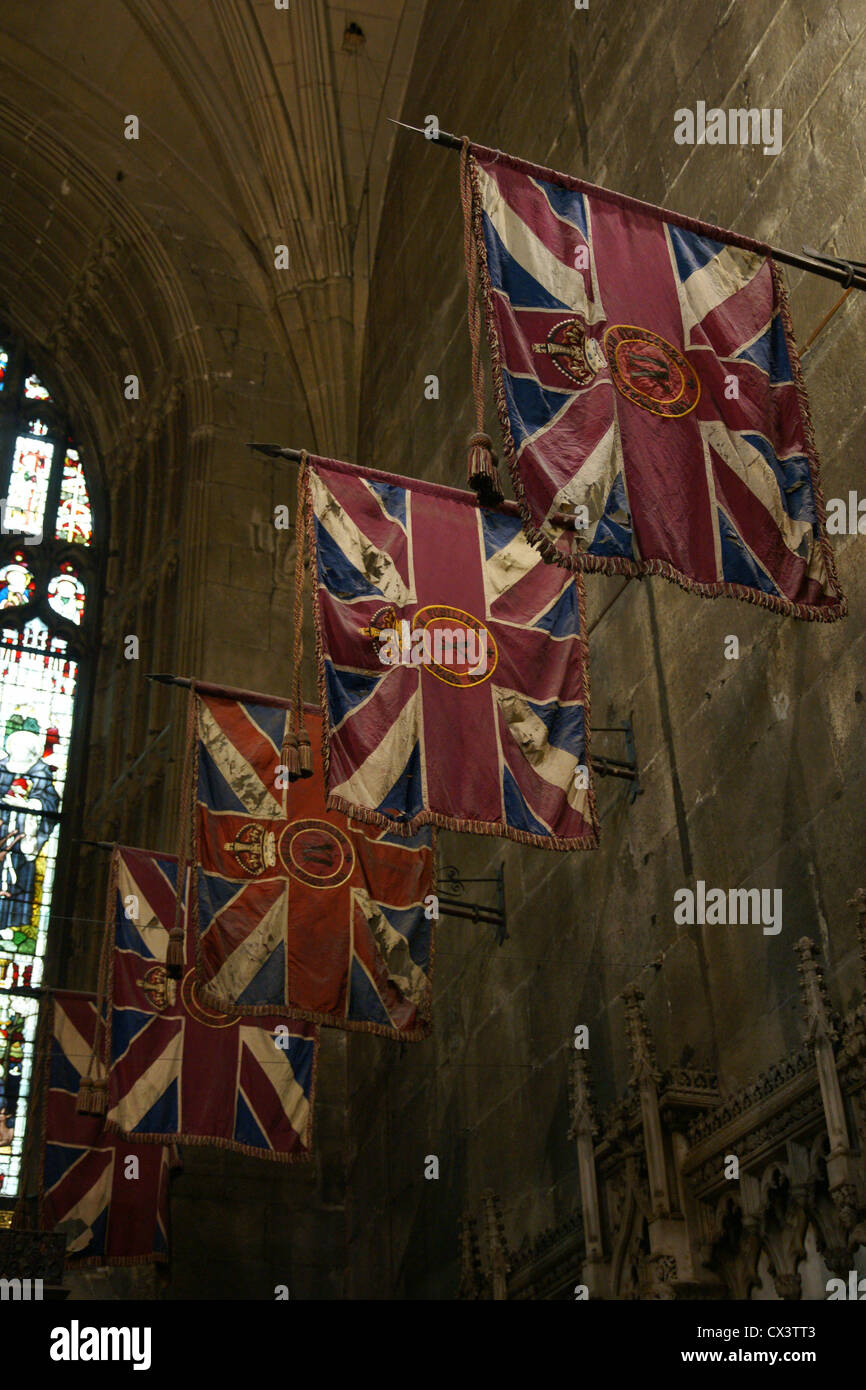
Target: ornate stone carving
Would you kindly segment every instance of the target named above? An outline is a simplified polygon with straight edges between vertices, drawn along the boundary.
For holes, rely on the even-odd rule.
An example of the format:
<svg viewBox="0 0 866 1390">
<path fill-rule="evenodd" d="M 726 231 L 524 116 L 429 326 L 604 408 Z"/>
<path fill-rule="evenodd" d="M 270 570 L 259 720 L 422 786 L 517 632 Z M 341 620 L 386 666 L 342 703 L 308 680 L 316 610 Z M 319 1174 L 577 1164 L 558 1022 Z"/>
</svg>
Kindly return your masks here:
<svg viewBox="0 0 866 1390">
<path fill-rule="evenodd" d="M 634 985 L 625 992 L 625 1032 L 631 1063 L 629 1080 L 620 1099 L 599 1117 L 592 1102 L 592 1080 L 587 1056 L 577 1051 L 569 1060 L 570 1137 L 576 1141 L 582 1222 L 551 1228 L 532 1242 L 524 1240 L 509 1267 L 498 1209 L 491 1193 L 486 1212 L 493 1269 L 494 1297 L 572 1297 L 573 1284 L 585 1284 L 592 1298 L 632 1299 L 749 1297 L 765 1273 L 779 1297 L 789 1301 L 803 1298 L 803 1270 L 812 1260 L 811 1289 L 817 1268 L 847 1279 L 858 1248 L 866 1243 L 866 1009 L 861 1003 L 843 1018 L 834 1013 L 816 947 L 807 937 L 796 944 L 803 996 L 805 1045 L 793 1050 L 732 1095 L 721 1097 L 715 1074 L 695 1066 L 660 1070 L 641 992 Z M 849 1114 L 854 1116 L 861 1148 L 852 1150 L 848 1132 Z"/>
<path fill-rule="evenodd" d="M 121 237 L 111 225 L 107 224 L 102 229 L 93 242 L 61 308 L 56 321 L 46 338 L 44 346 L 47 352 L 53 356 L 59 356 L 68 350 L 73 340 L 80 335 L 86 319 L 92 313 L 97 295 L 108 273 L 113 267 L 121 247 Z"/>
<path fill-rule="evenodd" d="M 461 1260 L 461 1273 L 458 1298 L 462 1300 L 478 1300 L 487 1297 L 487 1285 L 482 1269 L 476 1220 L 468 1211 L 461 1217 L 459 1229 Z"/>
<path fill-rule="evenodd" d="M 507 1281 L 510 1264 L 508 1248 L 505 1237 L 503 1217 L 499 1200 L 493 1189 L 486 1189 L 482 1196 L 485 1236 L 493 1300 L 503 1300 L 507 1298 Z"/>
</svg>

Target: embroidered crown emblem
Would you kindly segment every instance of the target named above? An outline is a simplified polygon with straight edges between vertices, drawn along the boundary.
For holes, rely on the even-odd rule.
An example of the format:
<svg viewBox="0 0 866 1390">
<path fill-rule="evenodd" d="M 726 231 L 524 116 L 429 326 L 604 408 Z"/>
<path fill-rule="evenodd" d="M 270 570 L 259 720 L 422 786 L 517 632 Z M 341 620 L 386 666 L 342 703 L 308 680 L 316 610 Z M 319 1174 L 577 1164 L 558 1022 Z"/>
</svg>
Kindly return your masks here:
<svg viewBox="0 0 866 1390">
<path fill-rule="evenodd" d="M 167 984 L 168 978 L 166 968 L 163 964 L 159 963 L 150 967 L 145 973 L 143 979 L 137 981 L 142 990 L 148 997 L 157 1011 L 164 1011 L 169 1004 Z"/>
<path fill-rule="evenodd" d="M 576 319 L 568 319 L 557 324 L 550 330 L 546 342 L 532 344 L 533 353 L 549 356 L 562 374 L 574 385 L 584 386 L 590 383 L 606 364 L 604 354 L 599 344 L 587 334 L 583 325 Z"/>
<path fill-rule="evenodd" d="M 233 841 L 225 842 L 224 848 L 233 854 L 245 872 L 253 876 L 260 874 L 263 870 L 273 868 L 276 863 L 276 850 L 275 833 L 259 823 L 252 822 L 241 827 Z"/>
</svg>

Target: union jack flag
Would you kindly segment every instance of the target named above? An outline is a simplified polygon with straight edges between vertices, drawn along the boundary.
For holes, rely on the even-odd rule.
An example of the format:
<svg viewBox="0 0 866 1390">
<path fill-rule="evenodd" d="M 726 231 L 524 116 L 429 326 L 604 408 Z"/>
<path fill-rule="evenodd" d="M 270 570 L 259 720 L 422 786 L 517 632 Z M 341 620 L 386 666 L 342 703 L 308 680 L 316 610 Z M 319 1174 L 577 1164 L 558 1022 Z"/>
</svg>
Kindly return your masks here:
<svg viewBox="0 0 866 1390">
<path fill-rule="evenodd" d="M 171 1170 L 179 1166 L 179 1154 L 174 1145 L 141 1144 L 105 1131 L 102 1116 L 77 1113 L 79 1082 L 87 1070 L 94 1043 L 97 1014 L 95 996 L 69 991 L 56 991 L 48 1007 L 51 1025 L 51 1044 L 47 1056 L 44 1145 L 39 1200 L 41 1229 L 67 1233 L 66 1257 L 88 1264 L 122 1264 L 165 1261 L 168 1257 L 168 1187 Z M 97 1058 L 93 1075 L 105 1075 Z"/>
<path fill-rule="evenodd" d="M 277 775 L 288 714 L 286 702 L 231 698 L 196 688 L 197 798 L 194 833 L 197 890 L 191 906 L 200 939 L 201 978 L 208 986 L 208 996 L 254 1013 L 274 1008 L 324 1024 L 416 1041 L 430 1032 L 434 870 L 433 836 L 425 827 L 410 841 L 326 809 L 321 767 L 321 719 L 312 708 L 305 711 L 305 725 L 312 745 L 314 776 L 292 784 Z"/>
<path fill-rule="evenodd" d="M 847 612 L 826 531 L 819 468 L 783 279 L 766 245 L 476 146 L 470 158 L 475 242 L 479 256 L 497 402 L 505 449 L 528 534 L 550 559 L 573 569 L 659 574 L 706 596 L 728 594 L 801 619 L 834 620 Z"/>
<path fill-rule="evenodd" d="M 322 702 L 329 722 L 326 777 L 328 805 L 407 835 L 426 822 L 558 849 L 596 848 L 597 829 L 588 764 L 588 688 L 581 580 L 551 566 L 526 542 L 516 510 L 479 508 L 470 494 L 314 457 L 309 462 L 307 505 L 317 577 L 314 593 Z"/>
<path fill-rule="evenodd" d="M 313 1024 L 272 1015 L 248 1017 L 235 1011 L 223 1012 L 202 998 L 196 978 L 194 936 L 186 931 L 186 962 L 182 982 L 167 979 L 165 961 L 179 878 L 175 858 L 122 847 L 114 851 L 115 907 L 110 927 L 114 948 L 109 990 L 110 1044 L 107 1128 L 147 1141 L 175 1137 L 189 1143 L 213 1145 L 285 1163 L 311 1157 L 317 1030 Z"/>
</svg>

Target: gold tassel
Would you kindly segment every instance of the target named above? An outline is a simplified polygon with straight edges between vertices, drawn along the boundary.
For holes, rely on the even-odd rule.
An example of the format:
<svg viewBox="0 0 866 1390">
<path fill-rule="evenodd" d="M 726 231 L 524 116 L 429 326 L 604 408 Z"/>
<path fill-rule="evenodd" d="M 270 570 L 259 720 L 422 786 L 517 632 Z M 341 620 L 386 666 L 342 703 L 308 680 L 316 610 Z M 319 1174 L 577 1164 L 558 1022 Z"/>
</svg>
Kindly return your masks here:
<svg viewBox="0 0 866 1390">
<path fill-rule="evenodd" d="M 477 431 L 468 440 L 468 483 L 476 492 L 480 504 L 486 506 L 496 506 L 504 499 L 499 480 L 497 460 L 490 437 L 482 431 Z"/>
<path fill-rule="evenodd" d="M 287 770 L 290 782 L 297 780 L 302 776 L 299 755 L 298 735 L 290 728 L 285 731 L 281 753 L 281 763 Z"/>
<path fill-rule="evenodd" d="M 107 1083 L 105 1079 L 93 1079 L 92 1084 L 89 1106 L 89 1113 L 96 1115 L 105 1115 L 107 1110 Z"/>
<path fill-rule="evenodd" d="M 83 1076 L 80 1081 L 76 1106 L 76 1110 L 78 1114 L 90 1114 L 90 1108 L 93 1082 L 89 1076 Z"/>
<path fill-rule="evenodd" d="M 299 774 L 301 778 L 310 778 L 313 774 L 312 751 L 310 739 L 305 727 L 302 723 L 298 736 L 298 746 Z"/>
<path fill-rule="evenodd" d="M 175 926 L 170 930 L 166 958 L 166 971 L 168 978 L 178 980 L 182 978 L 184 962 L 184 933 L 183 928 Z"/>
</svg>

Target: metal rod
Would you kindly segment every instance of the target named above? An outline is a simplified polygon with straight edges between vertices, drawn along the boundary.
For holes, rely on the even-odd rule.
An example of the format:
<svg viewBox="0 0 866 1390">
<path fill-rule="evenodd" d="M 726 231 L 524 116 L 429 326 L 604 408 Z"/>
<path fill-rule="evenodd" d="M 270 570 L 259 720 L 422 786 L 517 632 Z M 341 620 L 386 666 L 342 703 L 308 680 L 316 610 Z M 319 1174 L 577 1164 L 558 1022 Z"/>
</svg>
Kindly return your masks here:
<svg viewBox="0 0 866 1390">
<path fill-rule="evenodd" d="M 856 288 L 866 292 L 866 275 L 861 268 L 862 262 L 844 261 L 822 256 L 821 260 L 813 260 L 806 256 L 769 246 L 769 254 L 776 261 L 841 284 L 848 288 Z M 438 144 L 450 149 L 462 150 L 462 140 L 448 132 L 441 131 L 436 135 L 430 135 L 424 128 L 415 127 L 389 117 L 392 123 L 422 134 L 432 144 Z M 646 203 L 647 207 L 664 213 L 668 210 Z M 632 199 L 632 203 L 645 201 Z"/>
<path fill-rule="evenodd" d="M 111 842 L 81 838 L 73 839 L 73 843 L 85 846 L 98 848 L 105 851 L 113 851 L 117 846 L 115 843 Z"/>
<path fill-rule="evenodd" d="M 611 776 L 625 780 L 636 781 L 638 776 L 637 770 L 624 764 L 618 764 L 607 760 L 593 757 L 593 769 L 598 776 Z"/>
<path fill-rule="evenodd" d="M 467 904 L 446 902 L 441 896 L 439 902 L 439 914 L 496 926 L 504 925 L 501 915 L 492 909 L 476 908 Z"/>
</svg>

